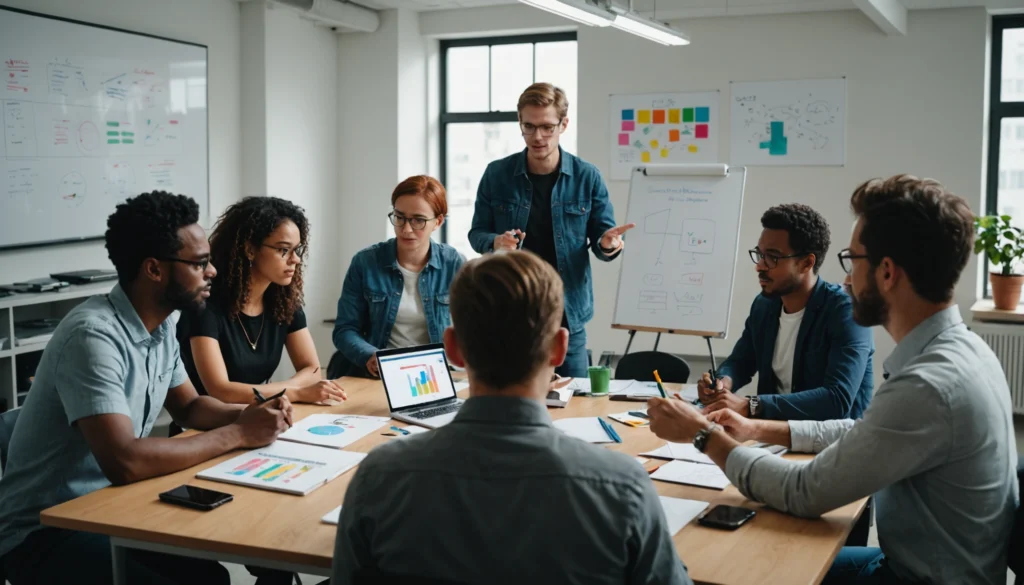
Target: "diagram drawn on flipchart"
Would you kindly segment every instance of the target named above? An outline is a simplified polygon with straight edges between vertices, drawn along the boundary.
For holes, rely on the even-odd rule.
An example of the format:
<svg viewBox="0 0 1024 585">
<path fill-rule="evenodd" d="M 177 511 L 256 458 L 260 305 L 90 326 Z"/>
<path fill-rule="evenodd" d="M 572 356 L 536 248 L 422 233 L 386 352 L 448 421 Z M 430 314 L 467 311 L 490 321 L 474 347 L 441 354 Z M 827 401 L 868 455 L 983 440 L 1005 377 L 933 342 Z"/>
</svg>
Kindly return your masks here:
<svg viewBox="0 0 1024 585">
<path fill-rule="evenodd" d="M 654 270 L 660 270 L 678 256 L 680 270 L 698 263 L 698 256 L 709 256 L 714 252 L 716 232 L 716 222 L 710 219 L 694 218 L 672 221 L 672 209 L 665 209 L 648 214 L 643 220 L 643 231 L 647 236 L 660 239 L 657 255 L 654 260 Z M 654 290 L 665 285 L 665 275 L 659 272 L 648 272 L 641 279 L 645 288 L 639 291 L 637 309 L 654 313 L 670 310 L 670 303 L 678 315 L 702 315 L 704 295 L 698 288 L 703 286 L 704 276 L 703 272 L 682 272 L 677 281 L 670 282 L 669 287 L 676 289 L 670 296 L 669 291 Z M 672 229 L 679 225 L 678 230 Z"/>
</svg>

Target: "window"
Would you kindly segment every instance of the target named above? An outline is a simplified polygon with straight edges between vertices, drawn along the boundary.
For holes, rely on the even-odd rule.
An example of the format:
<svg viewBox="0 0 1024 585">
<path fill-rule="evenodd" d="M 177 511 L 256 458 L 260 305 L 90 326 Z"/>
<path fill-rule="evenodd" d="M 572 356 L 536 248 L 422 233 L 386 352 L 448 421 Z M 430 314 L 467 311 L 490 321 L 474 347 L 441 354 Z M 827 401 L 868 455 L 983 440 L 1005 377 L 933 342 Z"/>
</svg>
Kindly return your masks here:
<svg viewBox="0 0 1024 585">
<path fill-rule="evenodd" d="M 559 142 L 566 151 L 576 152 L 577 51 L 576 32 L 543 35 L 441 41 L 440 111 L 441 179 L 447 190 L 449 215 L 441 231 L 442 241 L 455 247 L 469 259 L 477 256 L 469 244 L 468 238 L 479 181 L 488 163 L 522 150 L 525 146 L 518 124 L 517 103 L 521 92 L 534 82 L 549 82 L 563 89 L 569 98 L 569 127 Z"/>
<path fill-rule="evenodd" d="M 992 39 L 992 62 L 989 143 L 986 201 L 986 214 L 1012 215 L 1014 224 L 1024 228 L 1024 15 L 993 16 Z M 984 294 L 988 296 L 988 278 L 983 278 Z"/>
</svg>

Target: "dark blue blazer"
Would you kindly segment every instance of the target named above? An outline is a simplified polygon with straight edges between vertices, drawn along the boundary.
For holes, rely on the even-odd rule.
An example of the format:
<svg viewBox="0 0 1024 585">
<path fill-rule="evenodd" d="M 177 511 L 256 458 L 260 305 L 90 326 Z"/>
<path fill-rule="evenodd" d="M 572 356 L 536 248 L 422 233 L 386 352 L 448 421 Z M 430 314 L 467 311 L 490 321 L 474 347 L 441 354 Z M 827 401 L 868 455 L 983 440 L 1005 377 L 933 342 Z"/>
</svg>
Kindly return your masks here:
<svg viewBox="0 0 1024 585">
<path fill-rule="evenodd" d="M 860 418 L 870 402 L 873 389 L 873 337 L 870 329 L 859 326 L 853 321 L 851 300 L 841 286 L 828 283 L 819 278 L 808 302 L 798 333 L 794 357 L 792 395 L 779 395 L 772 363 L 782 307 L 782 299 L 759 296 L 754 300 L 741 337 L 729 357 L 719 368 L 719 375 L 733 378 L 733 393 L 748 384 L 756 372 L 759 378 L 757 392 L 764 407 L 763 418 L 781 420 L 820 420 Z"/>
</svg>

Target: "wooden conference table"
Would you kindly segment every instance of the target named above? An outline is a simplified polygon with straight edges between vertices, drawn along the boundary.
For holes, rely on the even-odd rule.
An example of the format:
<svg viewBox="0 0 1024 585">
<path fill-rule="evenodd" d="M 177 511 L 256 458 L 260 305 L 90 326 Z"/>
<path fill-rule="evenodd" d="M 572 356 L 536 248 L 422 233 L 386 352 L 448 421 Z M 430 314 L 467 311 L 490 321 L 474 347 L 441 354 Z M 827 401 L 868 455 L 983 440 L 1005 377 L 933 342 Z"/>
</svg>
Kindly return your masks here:
<svg viewBox="0 0 1024 585">
<path fill-rule="evenodd" d="M 121 487 L 109 487 L 43 511 L 41 517 L 43 525 L 110 535 L 114 554 L 114 583 L 123 584 L 124 550 L 132 548 L 329 576 L 337 527 L 320 522 L 322 516 L 342 503 L 353 469 L 304 497 L 196 479 L 197 472 L 238 454 L 234 452 L 177 473 Z M 715 530 L 691 522 L 674 536 L 674 542 L 693 579 L 699 583 L 726 584 L 819 584 L 863 509 L 865 500 L 842 507 L 816 520 L 799 519 L 768 509 L 746 499 L 732 485 L 721 491 L 655 481 L 660 495 L 756 508 L 760 511 L 752 521 L 735 531 Z M 342 381 L 350 400 L 338 406 L 295 405 L 296 420 L 313 413 L 344 413 L 387 416 L 388 408 L 381 382 L 348 377 Z M 186 483 L 234 494 L 233 502 L 209 512 L 196 511 L 160 502 L 157 494 Z M 564 408 L 548 408 L 553 418 L 606 415 L 638 407 L 640 403 L 577 396 Z M 607 447 L 633 455 L 652 450 L 664 443 L 645 428 L 631 428 L 612 421 L 624 442 Z M 387 426 L 351 445 L 347 450 L 367 452 L 377 445 L 396 438 L 383 436 Z M 649 469 L 662 462 L 653 459 L 644 465 Z M 807 455 L 787 455 L 799 459 Z"/>
</svg>

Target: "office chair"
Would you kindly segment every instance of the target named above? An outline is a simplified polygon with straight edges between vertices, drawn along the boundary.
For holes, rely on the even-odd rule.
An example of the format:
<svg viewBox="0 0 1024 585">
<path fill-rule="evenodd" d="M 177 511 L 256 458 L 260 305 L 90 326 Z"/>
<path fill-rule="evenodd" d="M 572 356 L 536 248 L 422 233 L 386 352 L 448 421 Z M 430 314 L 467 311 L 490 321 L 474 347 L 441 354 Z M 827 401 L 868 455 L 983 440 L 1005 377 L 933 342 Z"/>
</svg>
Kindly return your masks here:
<svg viewBox="0 0 1024 585">
<path fill-rule="evenodd" d="M 615 379 L 622 380 L 654 381 L 653 371 L 658 370 L 660 378 L 667 383 L 687 383 L 690 373 L 690 366 L 684 359 L 671 354 L 655 351 L 643 351 L 624 355 L 619 361 L 615 371 Z"/>
</svg>

